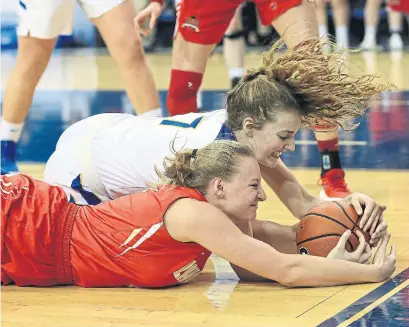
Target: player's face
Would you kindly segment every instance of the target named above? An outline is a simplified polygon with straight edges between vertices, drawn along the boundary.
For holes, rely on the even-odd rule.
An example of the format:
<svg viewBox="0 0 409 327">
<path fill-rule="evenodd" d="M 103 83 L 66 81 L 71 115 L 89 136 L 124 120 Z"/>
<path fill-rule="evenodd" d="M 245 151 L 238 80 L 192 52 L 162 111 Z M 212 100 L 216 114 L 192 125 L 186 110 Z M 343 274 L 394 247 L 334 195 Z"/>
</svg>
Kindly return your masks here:
<svg viewBox="0 0 409 327">
<path fill-rule="evenodd" d="M 288 151 L 295 151 L 295 142 L 294 137 L 301 125 L 301 115 L 294 110 L 288 109 L 290 110 L 282 111 L 276 116 L 275 122 L 266 122 L 261 130 L 253 129 L 253 136 L 250 141 L 256 156 L 257 160 L 261 163 L 270 167 L 274 167 L 277 163 L 282 153 Z"/>
<path fill-rule="evenodd" d="M 223 208 L 222 209 L 233 221 L 238 223 L 248 221 L 255 219 L 258 207 L 258 202 L 266 199 L 265 193 L 261 185 L 261 176 L 259 164 L 254 158 L 244 157 L 245 158 L 240 158 L 237 167 L 239 172 L 229 181 L 223 183 L 224 194 L 222 204 Z"/>
</svg>

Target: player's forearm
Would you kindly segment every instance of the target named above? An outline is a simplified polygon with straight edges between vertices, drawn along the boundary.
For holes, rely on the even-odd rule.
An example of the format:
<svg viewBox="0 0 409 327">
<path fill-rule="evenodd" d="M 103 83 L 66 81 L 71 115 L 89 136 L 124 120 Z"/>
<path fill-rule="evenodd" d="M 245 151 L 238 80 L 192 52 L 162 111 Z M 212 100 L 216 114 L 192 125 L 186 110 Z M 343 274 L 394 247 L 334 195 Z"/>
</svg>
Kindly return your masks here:
<svg viewBox="0 0 409 327">
<path fill-rule="evenodd" d="M 292 173 L 283 163 L 279 163 L 276 167 L 272 168 L 261 165 L 262 176 L 264 180 L 276 194 L 284 205 L 285 205 L 294 216 L 300 219 L 313 207 L 319 204 L 320 200 L 316 197 L 310 194 L 298 181 Z"/>
<path fill-rule="evenodd" d="M 312 256 L 294 255 L 288 255 L 292 257 L 288 266 L 285 280 L 279 282 L 285 285 L 293 287 L 298 286 L 328 286 L 372 282 L 378 282 L 382 280 L 380 269 L 375 265 L 369 265 L 361 264 L 340 260 L 336 260 Z"/>
<path fill-rule="evenodd" d="M 255 220 L 251 222 L 251 224 L 254 238 L 268 244 L 278 251 L 282 253 L 293 254 L 297 253 L 296 240 L 296 232 L 298 227 L 298 223 L 292 226 L 286 225 L 281 225 L 271 221 L 267 221 Z"/>
</svg>

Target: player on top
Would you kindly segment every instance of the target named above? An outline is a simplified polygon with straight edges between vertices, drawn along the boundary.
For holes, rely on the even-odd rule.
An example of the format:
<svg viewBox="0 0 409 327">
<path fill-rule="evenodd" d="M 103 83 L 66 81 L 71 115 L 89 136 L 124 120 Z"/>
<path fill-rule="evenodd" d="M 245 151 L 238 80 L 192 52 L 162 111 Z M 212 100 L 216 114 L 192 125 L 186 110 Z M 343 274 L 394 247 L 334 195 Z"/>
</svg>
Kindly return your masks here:
<svg viewBox="0 0 409 327">
<path fill-rule="evenodd" d="M 222 39 L 237 9 L 245 1 L 241 0 L 220 1 L 216 0 L 208 0 L 204 2 L 200 0 L 182 0 L 179 7 L 173 46 L 171 78 L 167 100 L 167 108 L 171 116 L 192 112 L 197 112 L 197 93 L 200 87 L 208 58 L 215 47 Z M 252 0 L 256 5 L 261 22 L 265 25 L 272 25 L 275 29 L 284 39 L 289 46 L 294 46 L 308 36 L 319 36 L 315 5 L 314 0 Z M 351 193 L 345 181 L 345 173 L 342 168 L 339 154 L 337 126 L 329 124 L 324 126 L 314 126 L 315 133 L 321 158 L 321 183 L 323 187 L 321 194 L 321 198 L 343 198 Z M 151 17 L 151 28 L 154 23 L 154 12 L 159 3 L 152 3 L 135 17 L 137 28 L 146 34 L 149 30 L 143 28 L 143 22 Z M 234 44 L 228 40 L 230 46 L 234 46 L 236 55 L 233 65 L 237 66 L 244 54 L 244 43 L 238 40 Z M 227 38 L 231 35 L 239 35 L 240 30 L 230 26 Z M 235 67 L 234 73 L 240 72 L 239 67 Z"/>
</svg>

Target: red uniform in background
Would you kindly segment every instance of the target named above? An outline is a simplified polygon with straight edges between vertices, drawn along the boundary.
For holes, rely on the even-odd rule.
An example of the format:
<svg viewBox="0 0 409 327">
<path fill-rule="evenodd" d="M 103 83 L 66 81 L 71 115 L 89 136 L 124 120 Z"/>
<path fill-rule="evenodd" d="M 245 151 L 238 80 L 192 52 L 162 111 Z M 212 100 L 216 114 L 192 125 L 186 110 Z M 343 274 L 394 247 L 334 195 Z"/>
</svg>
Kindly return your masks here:
<svg viewBox="0 0 409 327">
<path fill-rule="evenodd" d="M 176 241 L 168 234 L 163 221 L 163 215 L 172 203 L 181 198 L 191 198 L 201 201 L 207 201 L 196 189 L 161 187 L 159 191 L 150 190 L 126 196 L 94 206 L 78 206 L 68 201 L 63 189 L 25 175 L 1 176 L 1 216 L 2 220 L 1 259 L 1 276 L 2 284 L 49 286 L 61 284 L 72 284 L 84 287 L 115 287 L 128 286 L 161 287 L 187 282 L 201 271 L 211 253 L 197 243 L 184 243 Z"/>
<path fill-rule="evenodd" d="M 388 5 L 391 10 L 400 12 L 409 13 L 409 0 L 389 0 L 389 1 Z"/>
<path fill-rule="evenodd" d="M 217 44 L 221 41 L 236 10 L 245 0 L 181 0 L 178 10 L 175 28 L 175 37 L 179 32 L 185 41 L 198 44 L 207 45 Z M 167 107 L 168 111 L 171 116 L 183 114 L 191 112 L 197 112 L 197 93 L 200 87 L 203 76 L 201 72 L 172 69 L 171 73 L 171 77 L 167 99 Z M 269 25 L 281 15 L 290 9 L 301 4 L 303 0 L 251 0 L 255 3 L 260 19 L 264 25 Z"/>
<path fill-rule="evenodd" d="M 236 10 L 245 0 L 231 0 L 227 1 L 213 0 L 208 0 L 204 1 L 198 0 L 182 0 L 180 4 L 175 30 L 175 36 L 179 31 L 185 40 L 193 43 L 204 44 L 216 44 L 221 41 L 228 26 Z M 301 4 L 302 0 L 252 0 L 255 4 L 257 8 L 258 14 L 263 25 L 270 25 L 275 19 L 288 10 Z"/>
</svg>

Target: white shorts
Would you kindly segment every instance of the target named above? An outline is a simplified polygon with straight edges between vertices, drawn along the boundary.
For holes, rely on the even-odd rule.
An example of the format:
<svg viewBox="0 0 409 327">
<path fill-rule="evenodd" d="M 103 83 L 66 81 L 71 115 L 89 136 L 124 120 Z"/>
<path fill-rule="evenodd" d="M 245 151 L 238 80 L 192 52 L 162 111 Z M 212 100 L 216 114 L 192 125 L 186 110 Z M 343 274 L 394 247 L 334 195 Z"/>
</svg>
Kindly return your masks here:
<svg viewBox="0 0 409 327">
<path fill-rule="evenodd" d="M 99 17 L 125 1 L 127 0 L 20 0 L 18 9 L 19 21 L 17 32 L 19 36 L 30 36 L 43 39 L 51 39 L 61 35 L 71 35 L 73 27 L 73 20 L 75 8 L 75 2 L 77 2 L 85 12 L 90 19 Z"/>
<path fill-rule="evenodd" d="M 51 156 L 47 162 L 44 173 L 44 180 L 50 184 L 57 185 L 63 188 L 72 202 L 79 204 L 96 204 L 109 198 L 104 195 L 104 189 L 99 180 L 98 174 L 93 164 L 92 154 L 93 139 L 100 130 L 109 125 L 115 120 L 116 114 L 105 114 L 103 115 L 93 116 L 93 124 L 89 124 L 89 119 L 85 119 L 70 126 L 63 134 L 58 141 L 55 152 Z"/>
</svg>

